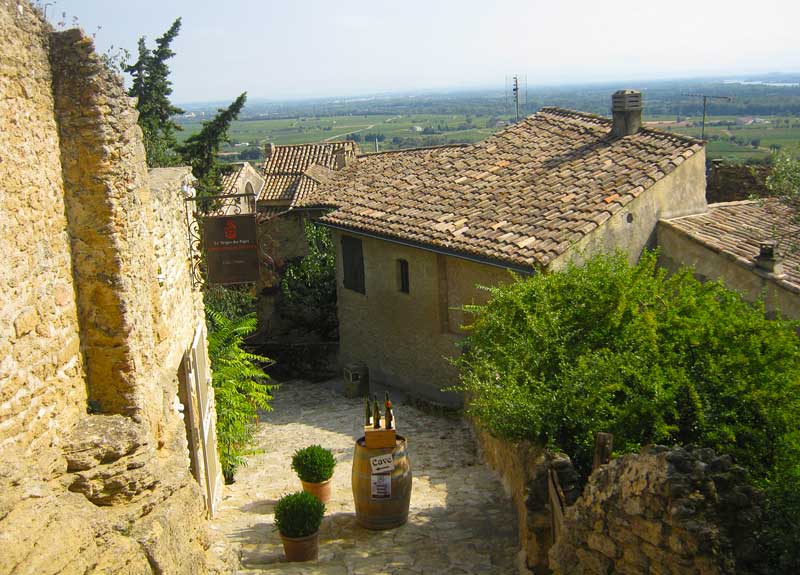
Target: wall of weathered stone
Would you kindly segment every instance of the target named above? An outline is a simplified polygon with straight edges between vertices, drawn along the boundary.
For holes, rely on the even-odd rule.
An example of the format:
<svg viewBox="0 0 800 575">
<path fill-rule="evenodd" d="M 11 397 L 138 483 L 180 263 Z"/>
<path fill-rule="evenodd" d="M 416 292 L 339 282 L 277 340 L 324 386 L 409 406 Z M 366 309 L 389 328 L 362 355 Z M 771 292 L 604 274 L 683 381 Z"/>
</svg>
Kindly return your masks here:
<svg viewBox="0 0 800 575">
<path fill-rule="evenodd" d="M 713 203 L 746 200 L 752 196 L 763 197 L 767 195 L 765 182 L 770 172 L 770 168 L 766 166 L 750 166 L 739 164 L 725 163 L 714 159 L 708 171 L 706 197 L 708 203 Z"/>
<path fill-rule="evenodd" d="M 148 406 L 155 405 L 153 383 L 156 322 L 153 313 L 158 296 L 156 279 L 157 271 L 148 236 L 151 215 L 147 171 L 141 133 L 136 122 L 137 115 L 124 91 L 121 78 L 110 73 L 94 53 L 92 42 L 77 29 L 51 35 L 51 54 L 56 114 L 61 142 L 61 156 L 68 224 L 72 243 L 75 279 L 82 288 L 77 292 L 82 344 L 85 355 L 89 396 L 99 412 L 142 416 Z"/>
<path fill-rule="evenodd" d="M 152 196 L 136 112 L 117 78 L 109 74 L 93 51 L 91 40 L 75 30 L 54 34 L 27 2 L 0 0 L 0 232 L 5 259 L 0 266 L 0 543 L 0 573 L 205 573 L 208 540 L 202 491 L 190 474 L 185 431 L 177 400 L 180 364 L 203 310 L 200 296 L 191 287 L 181 186 L 188 172 L 181 168 Z"/>
<path fill-rule="evenodd" d="M 548 492 L 548 468 L 556 471 L 568 502 L 573 503 L 580 493 L 578 478 L 568 458 L 562 454 L 552 453 L 539 446 L 526 442 L 512 443 L 494 437 L 477 425 L 472 425 L 483 460 L 500 476 L 507 493 L 511 496 L 517 514 L 520 551 L 519 555 L 520 567 L 531 571 L 537 575 L 550 572 L 548 554 L 555 537 L 552 520 L 552 509 Z"/>
<path fill-rule="evenodd" d="M 582 496 L 566 512 L 560 539 L 550 551 L 551 566 L 557 574 L 679 574 L 716 575 L 752 572 L 759 559 L 754 534 L 760 522 L 760 494 L 746 483 L 744 470 L 734 465 L 729 456 L 718 456 L 710 449 L 685 450 L 681 448 L 649 447 L 640 453 L 622 456 L 599 468 L 592 474 Z"/>
<path fill-rule="evenodd" d="M 0 450 L 14 447 L 33 463 L 40 463 L 46 477 L 59 467 L 61 437 L 86 411 L 86 390 L 83 361 L 80 354 L 75 290 L 72 281 L 72 261 L 65 214 L 58 133 L 55 118 L 47 40 L 49 32 L 27 4 L 3 0 L 0 4 L 0 173 L 0 235 L 4 261 L 0 267 Z"/>
<path fill-rule="evenodd" d="M 729 456 L 718 456 L 710 449 L 651 447 L 615 459 L 594 471 L 583 488 L 568 458 L 562 454 L 554 454 L 527 442 L 514 443 L 496 438 L 475 425 L 473 429 L 484 461 L 499 474 L 514 503 L 518 519 L 521 567 L 537 575 L 553 573 L 560 575 L 676 575 L 680 574 L 717 575 L 740 573 L 757 573 L 758 554 L 754 534 L 759 524 L 761 494 L 746 483 L 744 470 L 734 465 Z M 562 527 L 556 533 L 547 483 L 548 468 L 556 472 L 564 496 L 565 508 Z"/>
<path fill-rule="evenodd" d="M 262 262 L 257 290 L 259 294 L 258 303 L 258 316 L 259 324 L 272 337 L 283 332 L 290 327 L 283 324 L 276 314 L 276 308 L 280 295 L 280 283 L 288 262 L 305 256 L 308 251 L 304 228 L 305 224 L 309 219 L 309 213 L 300 210 L 283 213 L 277 211 L 260 214 L 257 231 L 259 244 L 262 255 Z"/>
<path fill-rule="evenodd" d="M 337 255 L 337 302 L 340 337 L 340 362 L 346 364 L 355 361 L 367 362 L 372 380 L 401 388 L 435 402 L 450 404 L 460 403 L 460 395 L 440 392 L 443 387 L 458 383 L 457 369 L 447 360 L 460 353 L 457 344 L 464 335 L 459 326 L 464 319 L 458 308 L 465 304 L 483 304 L 488 298 L 488 292 L 478 289 L 477 285 L 492 285 L 510 280 L 512 276 L 504 269 L 441 255 L 429 251 L 362 236 L 353 235 L 362 239 L 366 293 L 362 294 L 343 287 L 341 243 L 342 232 L 335 231 L 333 237 Z M 405 259 L 409 265 L 410 294 L 399 291 L 398 259 Z"/>
</svg>

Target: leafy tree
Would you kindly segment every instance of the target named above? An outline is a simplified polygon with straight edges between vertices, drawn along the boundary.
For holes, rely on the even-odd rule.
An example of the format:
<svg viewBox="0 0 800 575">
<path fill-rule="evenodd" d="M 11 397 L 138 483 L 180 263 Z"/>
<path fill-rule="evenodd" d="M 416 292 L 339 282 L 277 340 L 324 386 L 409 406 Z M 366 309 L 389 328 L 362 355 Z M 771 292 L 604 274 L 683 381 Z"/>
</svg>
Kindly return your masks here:
<svg viewBox="0 0 800 575">
<path fill-rule="evenodd" d="M 281 316 L 295 326 L 309 333 L 315 333 L 324 341 L 336 340 L 338 336 L 338 325 L 336 305 L 335 252 L 329 230 L 307 222 L 305 229 L 305 235 L 309 249 L 308 254 L 299 261 L 288 266 L 281 281 L 282 298 L 278 310 Z"/>
<path fill-rule="evenodd" d="M 243 161 L 256 160 L 260 160 L 263 156 L 262 149 L 258 146 L 249 146 L 243 151 L 239 153 L 239 159 Z"/>
<path fill-rule="evenodd" d="M 270 361 L 265 357 L 244 350 L 244 338 L 256 330 L 256 314 L 250 314 L 232 320 L 206 307 L 209 330 L 208 347 L 212 371 L 212 382 L 215 392 L 217 419 L 217 431 L 218 449 L 225 481 L 231 483 L 238 468 L 246 464 L 246 456 L 253 453 L 252 445 L 258 419 L 258 410 L 270 410 L 271 392 L 275 386 L 266 383 L 269 379 L 260 364 Z"/>
<path fill-rule="evenodd" d="M 132 76 L 132 84 L 128 94 L 137 98 L 138 122 L 143 132 L 148 165 L 152 167 L 175 165 L 178 159 L 175 149 L 176 144 L 175 132 L 181 128 L 170 118 L 184 111 L 171 104 L 169 97 L 172 92 L 172 84 L 169 78 L 170 70 L 166 62 L 176 54 L 171 50 L 171 44 L 180 31 L 181 19 L 177 18 L 166 32 L 156 40 L 156 47 L 153 51 L 147 47 L 144 36 L 140 38 L 138 44 L 138 60 L 123 69 Z"/>
<path fill-rule="evenodd" d="M 201 130 L 187 139 L 178 149 L 182 160 L 191 166 L 193 174 L 197 179 L 196 188 L 199 196 L 207 196 L 219 193 L 221 186 L 221 180 L 218 162 L 216 156 L 222 143 L 228 141 L 228 131 L 233 120 L 237 118 L 246 102 L 246 92 L 240 95 L 225 109 L 220 109 L 217 114 L 211 121 L 203 122 Z"/>
<path fill-rule="evenodd" d="M 800 159 L 797 155 L 797 151 L 785 150 L 780 150 L 772 155 L 772 167 L 771 172 L 766 181 L 767 188 L 771 195 L 775 196 L 788 203 L 795 203 L 800 197 Z"/>
</svg>

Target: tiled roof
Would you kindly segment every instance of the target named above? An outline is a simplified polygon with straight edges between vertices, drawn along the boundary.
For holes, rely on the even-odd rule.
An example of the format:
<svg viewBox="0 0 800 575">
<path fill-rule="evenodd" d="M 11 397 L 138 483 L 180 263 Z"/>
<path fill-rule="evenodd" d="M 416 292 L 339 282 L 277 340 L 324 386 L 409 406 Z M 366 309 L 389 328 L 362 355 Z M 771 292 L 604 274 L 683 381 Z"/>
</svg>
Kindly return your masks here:
<svg viewBox="0 0 800 575">
<path fill-rule="evenodd" d="M 598 116 L 555 108 L 543 108 L 539 113 L 478 143 L 464 147 L 368 155 L 339 172 L 303 203 L 338 207 L 321 219 L 324 223 L 484 258 L 525 268 L 545 266 L 666 175 L 703 148 L 702 141 L 646 128 L 633 135 L 616 139 L 609 137 L 613 121 Z"/>
<path fill-rule="evenodd" d="M 335 168 L 335 155 L 338 150 L 345 150 L 345 158 L 354 158 L 357 152 L 357 146 L 352 142 L 330 142 L 314 144 L 275 146 L 271 155 L 264 163 L 264 175 L 266 182 L 257 201 L 293 205 L 302 199 L 316 187 L 316 181 L 312 178 L 305 177 L 304 174 L 311 166 L 318 165 L 331 170 Z"/>
<path fill-rule="evenodd" d="M 230 169 L 222 174 L 221 180 L 222 194 L 228 194 L 237 193 L 236 190 L 238 189 L 237 182 L 244 169 L 244 164 L 233 164 Z"/>
<path fill-rule="evenodd" d="M 800 253 L 791 248 L 800 234 L 800 226 L 796 223 L 797 211 L 775 199 L 762 200 L 729 202 L 709 205 L 706 213 L 660 221 L 659 225 L 667 226 L 682 233 L 718 253 L 725 254 L 735 261 L 749 268 L 754 267 L 754 258 L 759 254 L 759 242 L 767 240 L 778 240 L 784 251 L 784 281 L 800 289 Z"/>
</svg>

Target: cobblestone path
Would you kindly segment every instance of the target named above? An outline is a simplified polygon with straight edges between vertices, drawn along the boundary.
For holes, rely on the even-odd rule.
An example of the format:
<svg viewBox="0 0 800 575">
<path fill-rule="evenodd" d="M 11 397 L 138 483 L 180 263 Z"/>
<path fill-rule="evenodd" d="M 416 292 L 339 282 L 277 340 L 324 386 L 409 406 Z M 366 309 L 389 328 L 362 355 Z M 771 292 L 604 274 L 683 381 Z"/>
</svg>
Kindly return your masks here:
<svg viewBox="0 0 800 575">
<path fill-rule="evenodd" d="M 221 509 L 211 526 L 226 537 L 238 550 L 243 574 L 267 573 L 301 575 L 516 574 L 517 531 L 515 515 L 499 481 L 480 461 L 467 426 L 460 421 L 424 413 L 394 398 L 400 431 L 408 439 L 413 478 L 409 523 L 389 531 L 369 531 L 356 524 L 350 480 L 354 440 L 360 425 L 363 402 L 346 398 L 335 391 L 333 383 L 287 382 L 276 392 L 272 412 L 266 415 L 258 433 L 259 445 L 265 452 L 250 458 L 248 467 L 241 469 L 234 484 L 226 487 Z M 316 442 L 333 450 L 337 463 L 333 481 L 333 495 L 321 527 L 319 562 L 285 563 L 279 534 L 272 529 L 274 503 L 283 494 L 301 489 L 299 480 L 290 468 L 291 455 L 296 449 Z"/>
</svg>

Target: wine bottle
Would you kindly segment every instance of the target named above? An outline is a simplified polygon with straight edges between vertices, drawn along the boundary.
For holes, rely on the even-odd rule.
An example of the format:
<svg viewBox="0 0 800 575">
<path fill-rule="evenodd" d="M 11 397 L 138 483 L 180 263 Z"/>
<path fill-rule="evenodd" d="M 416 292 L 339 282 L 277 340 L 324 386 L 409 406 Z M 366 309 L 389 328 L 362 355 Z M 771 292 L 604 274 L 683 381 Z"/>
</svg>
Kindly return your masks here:
<svg viewBox="0 0 800 575">
<path fill-rule="evenodd" d="M 381 425 L 380 419 L 381 420 L 380 410 L 377 398 L 377 394 L 374 395 L 373 414 L 373 429 L 380 429 Z"/>
<path fill-rule="evenodd" d="M 365 421 L 364 426 L 368 426 L 372 423 L 371 418 L 372 420 L 372 412 L 368 395 L 365 398 Z"/>
<path fill-rule="evenodd" d="M 386 429 L 393 429 L 393 417 L 392 404 L 389 398 L 388 390 L 385 394 L 385 413 Z"/>
</svg>

